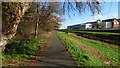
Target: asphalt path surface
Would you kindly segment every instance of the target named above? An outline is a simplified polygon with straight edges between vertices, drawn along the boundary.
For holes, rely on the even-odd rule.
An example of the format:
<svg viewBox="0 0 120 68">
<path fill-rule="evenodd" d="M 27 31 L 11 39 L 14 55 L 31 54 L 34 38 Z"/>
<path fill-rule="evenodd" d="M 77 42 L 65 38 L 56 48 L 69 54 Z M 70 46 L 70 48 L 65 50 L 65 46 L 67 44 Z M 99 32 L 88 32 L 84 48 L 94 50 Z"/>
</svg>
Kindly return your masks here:
<svg viewBox="0 0 120 68">
<path fill-rule="evenodd" d="M 59 39 L 55 32 L 52 32 L 52 35 L 50 39 L 51 42 L 49 46 L 48 46 L 46 51 L 44 52 L 45 56 L 42 60 L 41 58 L 40 61 L 38 65 L 36 66 L 56 66 L 56 68 L 60 67 L 61 68 L 73 68 L 77 65 L 75 65 L 73 60 L 72 59 L 70 55 L 66 50 L 64 46 Z"/>
</svg>

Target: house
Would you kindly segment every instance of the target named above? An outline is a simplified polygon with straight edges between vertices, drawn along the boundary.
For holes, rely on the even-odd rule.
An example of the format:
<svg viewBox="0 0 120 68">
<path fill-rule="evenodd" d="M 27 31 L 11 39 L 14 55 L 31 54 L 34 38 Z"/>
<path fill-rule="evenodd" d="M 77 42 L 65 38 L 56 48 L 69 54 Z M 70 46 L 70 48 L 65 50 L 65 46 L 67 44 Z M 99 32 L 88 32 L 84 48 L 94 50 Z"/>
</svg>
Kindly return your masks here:
<svg viewBox="0 0 120 68">
<path fill-rule="evenodd" d="M 114 19 L 108 19 L 100 21 L 102 20 L 98 20 L 94 22 L 87 22 L 82 24 L 78 24 L 66 27 L 68 28 L 66 29 L 97 29 L 95 28 L 100 29 L 120 29 L 120 19 L 112 18 Z"/>
<path fill-rule="evenodd" d="M 67 26 L 67 29 L 93 29 L 95 26 L 96 22 L 86 22 L 88 23 L 78 24 L 70 26 Z"/>
<path fill-rule="evenodd" d="M 84 24 L 80 24 L 80 29 L 85 29 L 86 27 L 86 25 Z"/>
<path fill-rule="evenodd" d="M 102 29 L 119 29 L 120 27 L 120 23 L 119 19 L 114 18 L 112 19 L 102 20 Z"/>
<path fill-rule="evenodd" d="M 94 29 L 96 26 L 96 21 L 94 22 L 89 22 L 85 23 L 86 25 L 86 29 Z"/>
<path fill-rule="evenodd" d="M 85 29 L 92 29 L 92 24 L 85 24 Z"/>
<path fill-rule="evenodd" d="M 67 29 L 72 29 L 73 26 L 67 26 Z"/>
<path fill-rule="evenodd" d="M 85 29 L 85 24 L 78 24 L 76 25 L 68 26 L 67 29 Z"/>
<path fill-rule="evenodd" d="M 109 29 L 113 27 L 112 24 L 114 20 L 115 19 L 109 19 L 105 20 L 102 20 L 102 26 L 101 24 L 102 29 Z"/>
<path fill-rule="evenodd" d="M 112 28 L 115 29 L 120 29 L 120 19 L 113 18 L 115 19 L 114 20 L 112 24 Z"/>
<path fill-rule="evenodd" d="M 80 25 L 78 24 L 76 25 L 68 26 L 67 29 L 79 29 Z"/>
<path fill-rule="evenodd" d="M 73 29 L 81 29 L 81 24 L 75 24 L 77 25 L 73 25 Z"/>
</svg>

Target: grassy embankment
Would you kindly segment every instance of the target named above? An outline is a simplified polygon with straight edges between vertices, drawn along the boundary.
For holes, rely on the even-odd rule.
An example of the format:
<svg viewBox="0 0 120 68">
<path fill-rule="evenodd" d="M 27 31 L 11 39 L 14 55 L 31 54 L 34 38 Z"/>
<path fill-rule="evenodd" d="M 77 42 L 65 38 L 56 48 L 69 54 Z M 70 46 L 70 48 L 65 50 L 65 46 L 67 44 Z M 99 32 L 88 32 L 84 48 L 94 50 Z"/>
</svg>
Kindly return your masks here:
<svg viewBox="0 0 120 68">
<path fill-rule="evenodd" d="M 61 30 L 59 31 L 67 32 L 74 33 L 79 36 L 85 37 L 86 38 L 98 40 L 109 43 L 110 44 L 120 45 L 119 39 L 120 41 L 120 34 L 118 30 L 112 31 L 114 30 L 105 30 L 107 31 L 101 30 Z M 101 33 L 101 31 L 102 31 L 102 32 Z M 111 31 L 111 32 L 110 33 L 110 31 Z"/>
<path fill-rule="evenodd" d="M 82 31 L 72 31 L 72 33 L 74 33 L 78 35 L 82 36 L 86 38 L 96 39 L 99 40 L 113 44 L 115 44 L 120 45 L 119 39 L 120 41 L 119 36 L 120 38 L 120 33 L 116 33 L 106 32 L 96 32 Z"/>
<path fill-rule="evenodd" d="M 81 65 L 94 66 L 98 66 L 111 65 L 115 66 L 119 64 L 120 63 L 119 58 L 120 54 L 119 56 L 118 49 L 116 48 L 112 48 L 114 47 L 109 46 L 106 44 L 104 44 L 100 42 L 84 38 L 71 35 L 61 32 L 57 32 L 57 34 L 60 38 L 61 40 L 64 44 L 68 50 L 71 54 L 74 59 Z M 89 53 L 89 49 L 93 49 L 93 52 L 95 49 L 96 53 L 100 53 L 101 54 L 97 54 L 95 55 L 90 52 Z M 83 44 L 85 47 L 84 49 L 83 46 L 79 46 Z M 70 40 L 70 38 L 73 39 L 75 40 Z M 76 41 L 76 42 L 73 41 L 77 40 Z M 80 44 L 80 45 L 78 44 L 79 42 Z M 86 48 L 87 46 L 88 50 Z M 104 56 L 101 56 L 102 55 Z M 102 57 L 99 57 L 100 56 Z"/>
<path fill-rule="evenodd" d="M 42 48 L 41 47 L 44 43 L 45 45 L 45 39 L 46 41 L 47 37 L 39 37 L 41 38 L 33 39 L 28 39 L 20 41 L 16 41 L 15 39 L 11 39 L 7 45 L 6 44 L 6 49 L 5 50 L 2 54 L 3 64 L 3 66 L 24 66 L 28 65 L 27 60 L 28 62 L 28 58 L 30 58 L 35 57 L 32 55 L 36 53 L 40 51 L 38 50 Z"/>
</svg>

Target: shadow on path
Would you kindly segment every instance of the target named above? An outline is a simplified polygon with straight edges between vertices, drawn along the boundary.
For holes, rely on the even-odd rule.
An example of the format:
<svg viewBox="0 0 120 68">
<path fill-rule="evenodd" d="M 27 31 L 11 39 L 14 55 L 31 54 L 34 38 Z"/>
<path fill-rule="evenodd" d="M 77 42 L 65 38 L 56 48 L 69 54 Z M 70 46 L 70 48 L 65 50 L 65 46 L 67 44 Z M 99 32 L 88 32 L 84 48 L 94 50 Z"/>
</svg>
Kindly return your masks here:
<svg viewBox="0 0 120 68">
<path fill-rule="evenodd" d="M 55 33 L 56 32 L 53 32 L 50 40 L 51 42 L 49 46 L 48 46 L 46 51 L 44 52 L 45 56 L 43 59 L 38 59 L 36 60 L 40 62 L 36 65 L 34 66 L 59 66 L 63 68 L 65 67 L 66 68 L 70 68 L 67 66 L 71 66 L 73 68 L 72 66 L 75 66 L 74 62 L 67 51 L 66 51 L 65 47 L 64 47 L 59 39 Z"/>
</svg>

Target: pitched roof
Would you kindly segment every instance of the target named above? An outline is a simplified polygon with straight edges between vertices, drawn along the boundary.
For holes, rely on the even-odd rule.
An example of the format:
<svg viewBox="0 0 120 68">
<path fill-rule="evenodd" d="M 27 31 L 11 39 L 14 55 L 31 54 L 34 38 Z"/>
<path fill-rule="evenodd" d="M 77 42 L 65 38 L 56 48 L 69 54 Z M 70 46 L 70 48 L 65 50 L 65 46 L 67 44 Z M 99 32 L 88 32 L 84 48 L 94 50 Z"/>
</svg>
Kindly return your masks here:
<svg viewBox="0 0 120 68">
<path fill-rule="evenodd" d="M 113 22 L 115 18 L 111 19 L 102 20 L 102 22 Z"/>
<path fill-rule="evenodd" d="M 93 22 L 87 22 L 84 24 L 95 24 L 96 22 L 97 21 Z"/>
</svg>

